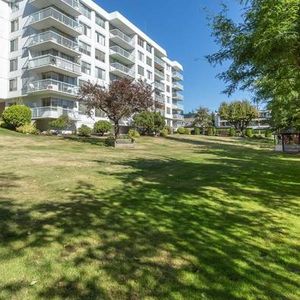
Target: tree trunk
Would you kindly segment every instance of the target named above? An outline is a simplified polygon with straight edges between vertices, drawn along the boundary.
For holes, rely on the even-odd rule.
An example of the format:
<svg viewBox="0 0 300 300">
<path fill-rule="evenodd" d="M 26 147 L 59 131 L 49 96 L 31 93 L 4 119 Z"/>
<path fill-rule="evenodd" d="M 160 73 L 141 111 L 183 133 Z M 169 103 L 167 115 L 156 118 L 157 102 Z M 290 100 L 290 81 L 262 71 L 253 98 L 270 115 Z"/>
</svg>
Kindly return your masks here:
<svg viewBox="0 0 300 300">
<path fill-rule="evenodd" d="M 119 135 L 120 128 L 119 125 L 119 121 L 114 121 L 114 133 L 115 139 L 116 141 Z"/>
</svg>

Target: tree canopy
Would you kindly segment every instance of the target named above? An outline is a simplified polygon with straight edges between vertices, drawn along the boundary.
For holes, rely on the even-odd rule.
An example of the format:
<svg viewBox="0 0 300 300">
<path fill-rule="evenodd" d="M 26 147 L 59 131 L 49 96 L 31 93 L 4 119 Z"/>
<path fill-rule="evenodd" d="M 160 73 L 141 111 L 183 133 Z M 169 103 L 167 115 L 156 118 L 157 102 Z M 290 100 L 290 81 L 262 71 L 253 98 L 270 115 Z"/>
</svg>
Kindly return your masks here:
<svg viewBox="0 0 300 300">
<path fill-rule="evenodd" d="M 224 92 L 230 95 L 237 89 L 254 91 L 256 101 L 262 100 L 266 102 L 272 114 L 272 124 L 278 128 L 300 126 L 300 19 L 300 0 L 239 0 L 244 9 L 241 23 L 236 23 L 228 17 L 228 11 L 226 7 L 212 19 L 212 32 L 216 42 L 220 47 L 216 53 L 208 56 L 209 63 L 222 65 L 225 61 L 230 63 L 229 67 L 217 76 L 228 84 Z"/>
<path fill-rule="evenodd" d="M 152 95 L 152 87 L 143 81 L 135 81 L 124 78 L 125 79 L 116 80 L 111 82 L 108 88 L 89 82 L 85 83 L 80 89 L 78 99 L 84 103 L 87 109 L 88 115 L 92 115 L 95 109 L 101 109 L 114 124 L 115 137 L 116 139 L 119 133 L 120 121 L 123 119 L 130 118 L 134 114 L 148 109 L 153 106 L 154 102 Z"/>
<path fill-rule="evenodd" d="M 165 120 L 164 116 L 162 116 L 160 112 L 154 112 L 146 111 L 135 115 L 133 119 L 134 119 L 134 124 L 141 133 L 151 135 L 156 134 L 165 127 Z"/>
<path fill-rule="evenodd" d="M 202 128 L 203 129 L 207 128 L 210 126 L 212 126 L 212 118 L 209 109 L 205 107 L 200 107 L 196 110 L 193 123 L 193 126 Z"/>
</svg>

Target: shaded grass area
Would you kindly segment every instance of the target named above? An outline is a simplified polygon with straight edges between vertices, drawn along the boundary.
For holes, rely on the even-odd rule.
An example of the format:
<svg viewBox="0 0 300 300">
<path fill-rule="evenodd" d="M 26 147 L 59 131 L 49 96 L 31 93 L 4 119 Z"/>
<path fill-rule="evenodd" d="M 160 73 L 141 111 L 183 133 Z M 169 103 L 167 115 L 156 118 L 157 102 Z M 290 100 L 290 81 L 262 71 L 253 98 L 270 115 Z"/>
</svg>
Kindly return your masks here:
<svg viewBox="0 0 300 300">
<path fill-rule="evenodd" d="M 12 136 L 0 133 L 2 165 L 0 178 L 0 298 L 7 299 L 236 299 L 299 299 L 300 281 L 300 223 L 299 219 L 300 181 L 300 156 L 276 154 L 267 149 L 260 149 L 261 145 L 230 138 L 174 136 L 167 139 L 141 138 L 134 150 L 111 149 L 94 144 L 56 138 Z"/>
</svg>

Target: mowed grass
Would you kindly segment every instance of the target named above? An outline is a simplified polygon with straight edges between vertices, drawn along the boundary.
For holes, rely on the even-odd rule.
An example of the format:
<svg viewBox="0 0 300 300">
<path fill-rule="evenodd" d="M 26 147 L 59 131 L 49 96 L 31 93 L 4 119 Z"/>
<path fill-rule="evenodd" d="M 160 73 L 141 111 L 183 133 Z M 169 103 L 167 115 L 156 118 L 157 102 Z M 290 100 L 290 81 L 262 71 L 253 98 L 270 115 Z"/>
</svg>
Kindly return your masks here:
<svg viewBox="0 0 300 300">
<path fill-rule="evenodd" d="M 0 129 L 0 299 L 223 299 L 300 299 L 300 156 L 274 153 L 269 143 L 249 142 L 231 138 L 174 136 L 167 139 L 157 138 L 140 138 L 135 149 L 123 150 L 104 147 L 101 142 L 89 138 L 83 141 L 54 137 L 26 136 Z"/>
</svg>

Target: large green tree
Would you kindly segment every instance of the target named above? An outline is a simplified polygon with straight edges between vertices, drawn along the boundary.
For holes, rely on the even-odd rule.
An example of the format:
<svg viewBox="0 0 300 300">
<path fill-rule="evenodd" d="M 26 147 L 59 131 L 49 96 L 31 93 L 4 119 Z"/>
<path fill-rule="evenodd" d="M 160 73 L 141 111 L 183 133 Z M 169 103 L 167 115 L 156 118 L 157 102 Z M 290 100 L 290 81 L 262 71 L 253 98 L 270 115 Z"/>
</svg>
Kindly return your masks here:
<svg viewBox="0 0 300 300">
<path fill-rule="evenodd" d="M 251 105 L 252 104 L 248 101 L 244 100 L 245 101 L 234 101 L 230 103 L 223 102 L 220 106 L 219 109 L 219 114 L 221 118 L 226 120 L 239 132 L 244 133 L 244 132 L 254 118 L 258 117 L 258 111 L 255 106 Z"/>
<path fill-rule="evenodd" d="M 300 114 L 300 0 L 239 0 L 244 9 L 241 22 L 235 23 L 228 15 L 227 7 L 212 19 L 212 32 L 216 42 L 220 47 L 218 52 L 208 56 L 208 60 L 213 64 L 222 64 L 229 61 L 229 67 L 223 72 L 218 75 L 227 85 L 224 92 L 230 95 L 239 88 L 243 90 L 249 89 L 255 93 L 255 100 L 261 100 L 266 101 L 272 113 L 272 121 L 274 126 L 279 128 L 300 126 L 299 122 Z"/>
<path fill-rule="evenodd" d="M 205 107 L 200 107 L 196 110 L 195 114 L 193 124 L 194 127 L 198 127 L 202 129 L 202 133 L 204 133 L 205 129 L 212 125 L 212 118 L 209 109 Z"/>
</svg>

